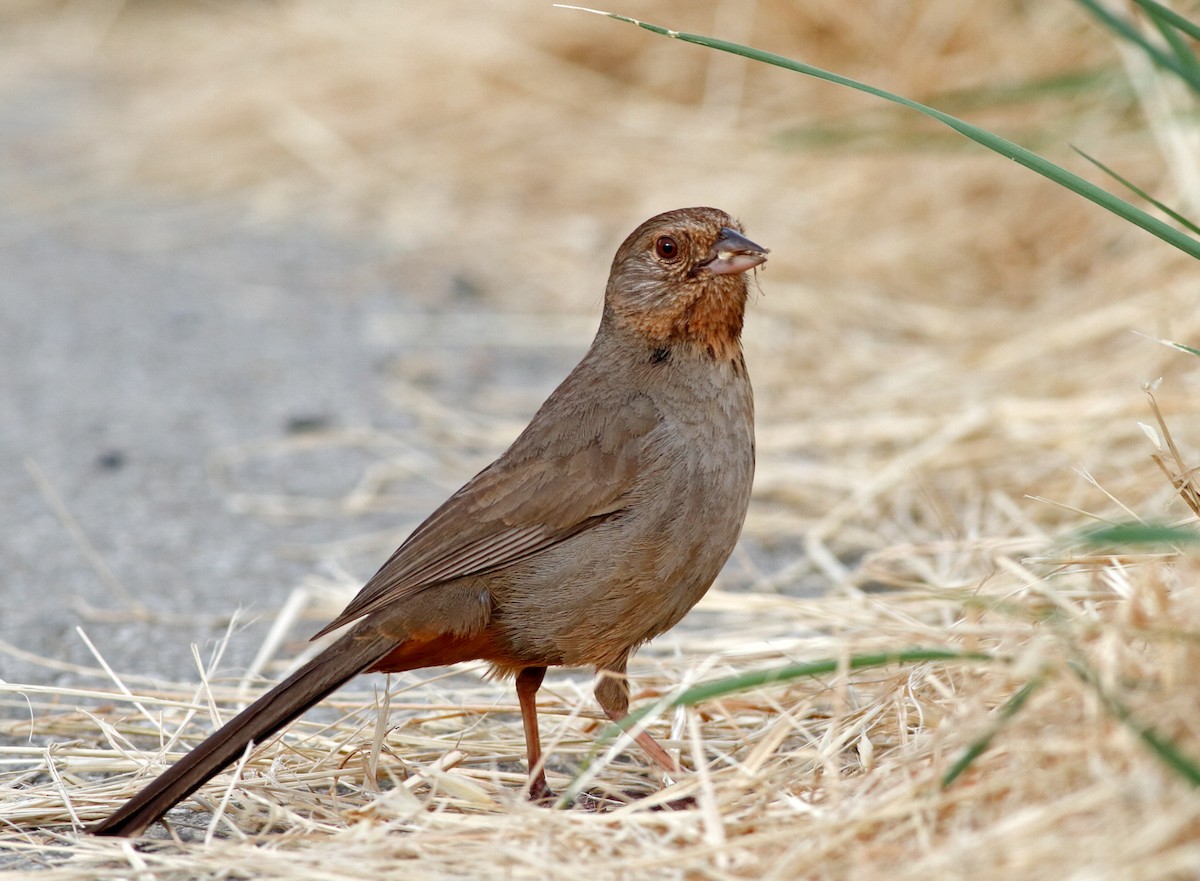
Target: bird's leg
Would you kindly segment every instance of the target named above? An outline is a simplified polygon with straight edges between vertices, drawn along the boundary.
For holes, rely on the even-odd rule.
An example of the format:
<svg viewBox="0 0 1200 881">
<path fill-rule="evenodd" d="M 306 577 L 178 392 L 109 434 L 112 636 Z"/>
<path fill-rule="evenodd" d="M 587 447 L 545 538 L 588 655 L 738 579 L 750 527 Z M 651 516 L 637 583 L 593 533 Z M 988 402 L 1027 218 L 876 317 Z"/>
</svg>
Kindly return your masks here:
<svg viewBox="0 0 1200 881">
<path fill-rule="evenodd" d="M 597 670 L 599 677 L 594 693 L 599 704 L 607 716 L 613 721 L 618 723 L 625 719 L 628 714 L 629 702 L 629 688 L 624 659 L 619 664 Z M 670 774 L 679 774 L 679 764 L 644 728 L 636 727 L 629 729 L 636 741 L 654 762 Z"/>
<path fill-rule="evenodd" d="M 542 759 L 536 703 L 536 695 L 541 685 L 547 670 L 545 666 L 523 668 L 516 678 L 515 686 L 521 711 L 527 749 L 528 769 L 530 775 L 528 796 L 531 801 L 545 801 L 553 798 L 554 794 L 547 785 Z"/>
</svg>

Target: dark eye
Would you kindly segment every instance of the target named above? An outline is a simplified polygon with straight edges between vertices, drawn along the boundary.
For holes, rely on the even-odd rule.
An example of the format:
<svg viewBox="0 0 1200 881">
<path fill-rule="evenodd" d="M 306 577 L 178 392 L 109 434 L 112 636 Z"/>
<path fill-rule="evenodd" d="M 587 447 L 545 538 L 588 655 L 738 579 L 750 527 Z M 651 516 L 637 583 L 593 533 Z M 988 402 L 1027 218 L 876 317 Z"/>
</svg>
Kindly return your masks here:
<svg viewBox="0 0 1200 881">
<path fill-rule="evenodd" d="M 661 236 L 656 240 L 655 248 L 657 255 L 662 259 L 669 261 L 675 260 L 679 255 L 679 247 L 675 239 L 669 236 Z"/>
</svg>

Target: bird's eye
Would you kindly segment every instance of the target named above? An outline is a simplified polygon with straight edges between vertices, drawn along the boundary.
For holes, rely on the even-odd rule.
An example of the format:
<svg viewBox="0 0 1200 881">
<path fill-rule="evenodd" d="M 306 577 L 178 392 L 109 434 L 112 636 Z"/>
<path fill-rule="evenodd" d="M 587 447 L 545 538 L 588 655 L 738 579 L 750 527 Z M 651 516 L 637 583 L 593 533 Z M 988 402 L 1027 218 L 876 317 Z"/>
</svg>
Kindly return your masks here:
<svg viewBox="0 0 1200 881">
<path fill-rule="evenodd" d="M 679 254 L 679 247 L 675 239 L 669 236 L 661 236 L 656 240 L 655 249 L 657 254 L 662 260 L 672 261 L 678 258 Z"/>
</svg>

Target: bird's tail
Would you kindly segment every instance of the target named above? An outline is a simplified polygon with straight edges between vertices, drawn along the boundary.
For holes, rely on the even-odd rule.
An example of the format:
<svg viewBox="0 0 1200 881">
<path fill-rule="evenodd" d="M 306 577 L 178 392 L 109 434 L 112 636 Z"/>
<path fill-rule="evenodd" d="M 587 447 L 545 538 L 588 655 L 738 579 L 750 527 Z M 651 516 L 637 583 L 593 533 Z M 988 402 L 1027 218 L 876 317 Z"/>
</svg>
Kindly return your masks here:
<svg viewBox="0 0 1200 881">
<path fill-rule="evenodd" d="M 355 675 L 371 666 L 396 646 L 396 637 L 382 634 L 376 629 L 356 627 L 236 716 L 133 797 L 111 816 L 88 828 L 93 834 L 111 836 L 134 836 L 162 817 L 171 807 L 194 792 L 243 754 L 249 742 L 259 743 L 298 717 Z"/>
</svg>

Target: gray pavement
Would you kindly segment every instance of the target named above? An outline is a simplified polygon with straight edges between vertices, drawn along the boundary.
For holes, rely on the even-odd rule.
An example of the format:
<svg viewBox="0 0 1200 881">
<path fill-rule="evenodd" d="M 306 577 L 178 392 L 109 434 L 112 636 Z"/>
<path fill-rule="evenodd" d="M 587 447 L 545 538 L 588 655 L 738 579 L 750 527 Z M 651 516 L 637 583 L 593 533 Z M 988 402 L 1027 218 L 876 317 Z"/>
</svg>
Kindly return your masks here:
<svg viewBox="0 0 1200 881">
<path fill-rule="evenodd" d="M 256 228 L 229 205 L 167 203 L 144 194 L 114 194 L 89 185 L 76 142 L 59 129 L 71 103 L 87 99 L 86 86 L 70 81 L 44 84 L 0 98 L 0 637 L 19 652 L 0 650 L 0 680 L 23 683 L 63 683 L 73 675 L 29 660 L 21 651 L 71 663 L 95 664 L 76 628 L 81 627 L 116 670 L 186 680 L 197 677 L 190 646 L 212 647 L 236 609 L 260 620 L 232 640 L 223 667 L 236 670 L 252 658 L 268 620 L 300 580 L 321 568 L 321 560 L 294 554 L 295 549 L 382 531 L 380 546 L 337 561 L 362 579 L 448 491 L 444 477 L 415 474 L 388 493 L 399 501 L 391 509 L 280 522 L 231 507 L 231 486 L 214 478 L 213 459 L 242 443 L 294 439 L 299 433 L 365 428 L 393 435 L 420 450 L 435 443 L 411 415 L 387 400 L 397 359 L 423 362 L 430 395 L 465 406 L 502 384 L 510 397 L 515 383 L 533 405 L 569 368 L 582 349 L 528 347 L 519 357 L 488 358 L 486 343 L 472 344 L 472 358 L 404 329 L 410 320 L 426 326 L 440 307 L 405 293 L 404 257 L 312 228 Z M 347 490 L 383 453 L 344 446 L 238 466 L 233 490 L 331 498 Z M 464 479 L 498 450 L 479 449 L 464 453 L 455 479 Z M 487 312 L 466 293 L 446 308 Z M 143 605 L 150 618 L 131 615 L 131 604 Z"/>
</svg>

